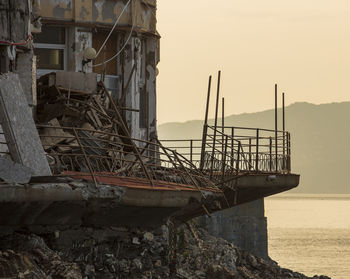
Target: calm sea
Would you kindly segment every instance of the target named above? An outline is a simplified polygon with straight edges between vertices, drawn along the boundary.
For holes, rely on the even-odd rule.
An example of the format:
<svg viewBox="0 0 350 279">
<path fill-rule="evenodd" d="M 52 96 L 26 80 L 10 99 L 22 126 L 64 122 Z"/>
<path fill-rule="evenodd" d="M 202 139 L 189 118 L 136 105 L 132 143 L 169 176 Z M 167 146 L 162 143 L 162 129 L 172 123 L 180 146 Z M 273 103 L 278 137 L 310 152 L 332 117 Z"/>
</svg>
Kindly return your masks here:
<svg viewBox="0 0 350 279">
<path fill-rule="evenodd" d="M 271 258 L 278 262 L 280 266 L 300 272 L 310 276 L 323 274 L 329 276 L 333 279 L 350 279 L 350 195 L 297 195 L 286 194 L 265 199 L 265 213 L 268 218 L 269 244 L 269 253 Z"/>
</svg>

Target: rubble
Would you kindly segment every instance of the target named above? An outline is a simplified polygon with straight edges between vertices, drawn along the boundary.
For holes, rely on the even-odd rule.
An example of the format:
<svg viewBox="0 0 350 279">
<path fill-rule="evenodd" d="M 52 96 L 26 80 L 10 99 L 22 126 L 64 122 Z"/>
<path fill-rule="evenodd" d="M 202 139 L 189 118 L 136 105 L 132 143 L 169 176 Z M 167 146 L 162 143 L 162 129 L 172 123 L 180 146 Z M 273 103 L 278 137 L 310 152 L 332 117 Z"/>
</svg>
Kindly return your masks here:
<svg viewBox="0 0 350 279">
<path fill-rule="evenodd" d="M 86 79 L 96 79 L 96 75 L 90 75 L 82 73 L 71 73 L 76 78 L 80 77 L 81 83 L 71 83 L 63 79 L 62 74 L 69 79 L 69 73 L 51 73 L 41 77 L 38 81 L 37 108 L 35 115 L 37 127 L 42 144 L 49 160 L 51 169 L 54 175 L 59 175 L 71 172 L 79 172 L 92 174 L 95 184 L 98 184 L 95 175 L 133 177 L 146 179 L 154 187 L 154 181 L 163 181 L 196 186 L 197 190 L 201 187 L 208 187 L 217 188 L 194 164 L 181 155 L 172 150 L 164 148 L 156 137 L 148 141 L 132 138 L 130 134 L 130 130 L 126 123 L 124 111 L 135 111 L 134 109 L 123 107 L 123 101 L 113 98 L 103 82 L 93 82 Z"/>
<path fill-rule="evenodd" d="M 88 76 L 82 73 L 63 73 L 67 78 L 71 74 L 82 83 L 75 82 L 70 83 L 62 77 L 62 73 L 52 73 L 41 77 L 38 81 L 38 104 L 36 114 L 36 121 L 41 140 L 45 150 L 54 160 L 55 173 L 60 174 L 67 170 L 86 172 L 107 172 L 121 174 L 131 170 L 131 166 L 137 158 L 132 142 L 126 130 L 122 128 L 124 120 L 120 117 L 121 113 L 114 110 L 116 109 L 121 111 L 123 108 L 111 106 L 111 96 L 102 82 L 97 84 L 95 75 Z M 88 156 L 89 162 L 85 163 Z"/>
<path fill-rule="evenodd" d="M 2 247 L 6 247 L 6 250 L 0 251 L 0 278 L 10 278 L 33 279 L 55 278 L 76 279 L 82 279 L 81 273 L 77 264 L 66 262 L 55 252 L 48 248 L 43 239 L 35 235 L 15 234 L 11 237 L 8 243 L 3 243 L 4 239 L 1 240 Z"/>
<path fill-rule="evenodd" d="M 171 275 L 170 268 L 169 253 L 172 246 L 169 243 L 169 230 L 165 225 L 151 232 L 134 229 L 115 228 L 101 229 L 84 228 L 64 230 L 57 234 L 28 235 L 22 232 L 9 235 L 0 239 L 0 278 L 33 278 L 37 279 L 48 278 L 94 278 L 98 279 L 113 278 L 179 278 L 197 279 L 201 278 L 246 279 L 311 279 L 311 278 L 290 270 L 279 267 L 277 263 L 259 258 L 245 251 L 238 249 L 232 244 L 222 239 L 211 236 L 205 230 L 196 228 L 191 222 L 179 227 L 176 232 L 176 243 L 174 247 L 176 251 L 176 272 Z M 313 279 L 331 279 L 326 276 L 314 276 Z"/>
</svg>

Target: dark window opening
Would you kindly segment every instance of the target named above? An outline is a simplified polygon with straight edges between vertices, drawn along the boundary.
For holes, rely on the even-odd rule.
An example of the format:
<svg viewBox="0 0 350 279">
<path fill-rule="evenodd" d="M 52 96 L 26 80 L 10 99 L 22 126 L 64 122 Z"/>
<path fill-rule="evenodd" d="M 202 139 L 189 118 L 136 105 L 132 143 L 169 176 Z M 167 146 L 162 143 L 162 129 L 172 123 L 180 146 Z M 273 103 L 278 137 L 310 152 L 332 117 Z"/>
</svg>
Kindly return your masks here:
<svg viewBox="0 0 350 279">
<path fill-rule="evenodd" d="M 61 27 L 47 26 L 43 26 L 42 28 L 42 32 L 35 35 L 34 42 L 37 44 L 65 44 L 65 28 Z"/>
<path fill-rule="evenodd" d="M 61 70 L 64 70 L 64 50 L 56 49 L 42 49 L 38 48 L 34 51 L 37 56 L 37 65 L 39 69 Z"/>
<path fill-rule="evenodd" d="M 34 38 L 35 48 L 34 52 L 37 57 L 37 66 L 39 75 L 50 71 L 65 70 L 66 48 L 66 31 L 64 27 L 44 26 L 42 28 L 42 33 L 36 34 Z"/>
</svg>

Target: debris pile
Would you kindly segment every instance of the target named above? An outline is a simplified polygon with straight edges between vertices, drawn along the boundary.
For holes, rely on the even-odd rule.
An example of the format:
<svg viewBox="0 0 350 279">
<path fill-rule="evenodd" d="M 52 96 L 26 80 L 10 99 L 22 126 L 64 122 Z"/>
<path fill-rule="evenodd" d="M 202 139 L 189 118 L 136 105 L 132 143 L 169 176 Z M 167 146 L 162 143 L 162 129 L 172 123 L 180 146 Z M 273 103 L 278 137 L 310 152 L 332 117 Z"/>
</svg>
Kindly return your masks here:
<svg viewBox="0 0 350 279">
<path fill-rule="evenodd" d="M 9 237 L 0 240 L 1 249 L 0 254 L 0 278 L 10 278 L 33 279 L 55 278 L 76 279 L 82 279 L 80 270 L 77 264 L 65 261 L 55 252 L 48 247 L 42 238 L 35 235 L 18 234 L 17 233 Z"/>
<path fill-rule="evenodd" d="M 111 95 L 103 82 L 96 82 L 96 76 L 91 78 L 82 73 L 74 73 L 58 72 L 43 76 L 38 80 L 37 109 L 35 116 L 38 130 L 42 144 L 50 162 L 50 166 L 54 174 L 61 174 L 68 171 L 88 173 L 99 173 L 105 175 L 116 175 L 120 176 L 146 178 L 152 185 L 152 180 L 207 187 L 214 186 L 194 165 L 181 155 L 172 150 L 163 147 L 156 138 L 149 141 L 132 138 L 128 129 L 123 112 L 127 110 L 135 111 L 133 109 L 123 107 L 123 96 L 118 100 Z M 76 79 L 81 80 L 81 84 L 73 84 L 65 79 L 71 79 L 70 75 L 74 75 Z"/>
<path fill-rule="evenodd" d="M 188 223 L 177 228 L 175 236 L 176 246 L 169 246 L 169 231 L 167 225 L 151 232 L 134 229 L 112 228 L 102 230 L 89 228 L 57 232 L 40 236 L 34 235 L 14 234 L 0 239 L 0 278 L 27 278 L 40 279 L 49 277 L 54 278 L 146 278 L 186 278 L 261 279 L 283 279 L 287 278 L 296 279 L 309 279 L 311 278 L 287 269 L 281 268 L 275 262 L 264 260 L 246 252 L 238 249 L 231 243 L 219 238 L 215 238 L 202 229 L 198 229 L 192 224 Z M 175 258 L 176 262 L 174 272 L 170 272 L 172 264 L 170 257 L 172 247 L 176 250 Z M 331 279 L 326 276 L 314 276 L 313 279 Z"/>
<path fill-rule="evenodd" d="M 86 172 L 93 171 L 104 172 L 112 172 L 123 169 L 125 162 L 124 156 L 135 157 L 132 153 L 132 144 L 128 138 L 125 131 L 122 130 L 121 119 L 116 116 L 121 116 L 119 112 L 112 109 L 110 103 L 113 100 L 103 83 L 90 85 L 88 88 L 72 89 L 70 85 L 68 89 L 60 85 L 58 73 L 53 73 L 41 77 L 38 82 L 37 106 L 36 117 L 40 136 L 44 149 L 52 157 L 51 166 L 55 165 L 55 173 L 60 173 L 67 170 Z M 86 164 L 86 156 L 89 156 L 89 162 Z M 85 81 L 86 77 L 81 79 Z M 83 91 L 89 89 L 89 92 Z"/>
</svg>

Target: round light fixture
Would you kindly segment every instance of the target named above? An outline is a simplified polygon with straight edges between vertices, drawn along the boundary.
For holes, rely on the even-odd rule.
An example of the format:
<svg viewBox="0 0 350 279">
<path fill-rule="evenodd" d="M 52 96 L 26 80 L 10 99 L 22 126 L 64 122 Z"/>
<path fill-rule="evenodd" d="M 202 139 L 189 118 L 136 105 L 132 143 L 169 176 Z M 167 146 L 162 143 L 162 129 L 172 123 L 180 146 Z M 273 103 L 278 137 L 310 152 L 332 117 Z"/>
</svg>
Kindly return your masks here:
<svg viewBox="0 0 350 279">
<path fill-rule="evenodd" d="M 86 48 L 84 51 L 84 59 L 88 60 L 92 60 L 95 59 L 96 55 L 96 50 L 93 48 Z"/>
</svg>

